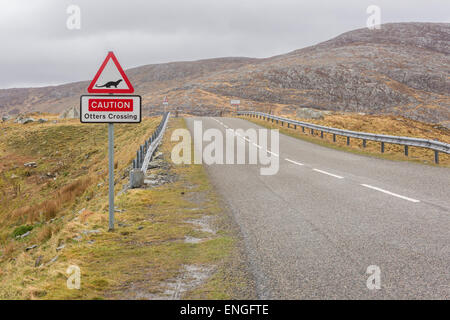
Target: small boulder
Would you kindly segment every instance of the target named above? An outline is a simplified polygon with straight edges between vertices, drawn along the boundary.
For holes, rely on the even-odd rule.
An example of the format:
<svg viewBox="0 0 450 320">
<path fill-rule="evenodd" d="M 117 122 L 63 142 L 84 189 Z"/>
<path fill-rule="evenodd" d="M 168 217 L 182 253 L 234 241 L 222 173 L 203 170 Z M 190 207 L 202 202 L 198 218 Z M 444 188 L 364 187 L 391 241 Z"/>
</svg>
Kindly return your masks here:
<svg viewBox="0 0 450 320">
<path fill-rule="evenodd" d="M 144 183 L 144 173 L 139 169 L 132 169 L 130 172 L 130 187 L 133 188 L 140 188 Z"/>
<path fill-rule="evenodd" d="M 28 247 L 24 250 L 27 251 L 31 250 L 38 247 L 37 246 L 37 245 L 33 245 Z"/>
<path fill-rule="evenodd" d="M 324 118 L 324 112 L 310 108 L 299 108 L 296 113 L 297 117 L 305 119 L 313 119 L 320 120 Z"/>
<path fill-rule="evenodd" d="M 35 168 L 37 167 L 37 163 L 35 162 L 27 162 L 29 163 L 25 163 L 24 166 L 27 167 Z"/>
<path fill-rule="evenodd" d="M 79 109 L 75 107 L 70 107 L 70 108 L 61 113 L 59 116 L 60 119 L 72 119 L 79 118 L 80 114 L 79 113 Z"/>
<path fill-rule="evenodd" d="M 43 256 L 39 256 L 36 260 L 35 263 L 35 267 L 39 267 L 42 263 L 42 260 Z"/>
<path fill-rule="evenodd" d="M 48 265 L 53 263 L 57 260 L 59 256 L 58 255 L 53 258 L 47 263 Z"/>
<path fill-rule="evenodd" d="M 31 118 L 26 118 L 21 120 L 19 123 L 24 124 L 24 125 L 30 123 L 35 122 L 35 119 L 30 117 Z"/>
<path fill-rule="evenodd" d="M 24 238 L 28 236 L 31 232 L 32 231 L 27 231 L 27 232 L 21 235 L 20 238 Z"/>
</svg>

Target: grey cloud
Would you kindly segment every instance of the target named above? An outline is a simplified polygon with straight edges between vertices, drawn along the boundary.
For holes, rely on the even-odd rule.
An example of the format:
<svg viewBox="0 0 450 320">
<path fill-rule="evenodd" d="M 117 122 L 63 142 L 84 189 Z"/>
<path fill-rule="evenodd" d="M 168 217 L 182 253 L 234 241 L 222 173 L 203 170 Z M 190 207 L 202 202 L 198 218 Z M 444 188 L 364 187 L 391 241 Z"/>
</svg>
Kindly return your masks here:
<svg viewBox="0 0 450 320">
<path fill-rule="evenodd" d="M 153 63 L 227 56 L 240 56 L 263 57 L 284 53 L 327 40 L 341 33 L 365 26 L 367 5 L 378 4 L 382 10 L 382 22 L 413 21 L 449 22 L 450 4 L 448 0 L 376 1 L 357 0 L 325 1 L 274 0 L 150 0 L 106 1 L 70 0 L 30 0 L 26 1 L 0 0 L 0 38 L 2 42 L 0 53 L 0 66 L 2 73 L 0 80 L 0 88 L 19 86 L 38 86 L 90 79 L 109 50 L 114 50 L 124 68 Z M 66 9 L 71 3 L 81 7 L 82 30 L 71 31 L 66 28 Z"/>
</svg>

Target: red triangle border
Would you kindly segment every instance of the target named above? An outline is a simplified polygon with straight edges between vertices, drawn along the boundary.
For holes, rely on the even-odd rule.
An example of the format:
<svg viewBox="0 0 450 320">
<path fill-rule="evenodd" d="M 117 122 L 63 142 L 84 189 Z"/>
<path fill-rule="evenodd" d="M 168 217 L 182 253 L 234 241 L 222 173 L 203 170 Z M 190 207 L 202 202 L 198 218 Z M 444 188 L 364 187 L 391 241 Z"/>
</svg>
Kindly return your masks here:
<svg viewBox="0 0 450 320">
<path fill-rule="evenodd" d="M 113 52 L 110 51 L 102 64 L 99 69 L 94 78 L 91 82 L 87 90 L 90 93 L 133 93 L 134 89 L 124 71 Z M 98 89 L 94 88 L 94 86 L 104 69 L 110 59 L 112 59 L 117 68 L 128 87 L 128 89 Z"/>
</svg>

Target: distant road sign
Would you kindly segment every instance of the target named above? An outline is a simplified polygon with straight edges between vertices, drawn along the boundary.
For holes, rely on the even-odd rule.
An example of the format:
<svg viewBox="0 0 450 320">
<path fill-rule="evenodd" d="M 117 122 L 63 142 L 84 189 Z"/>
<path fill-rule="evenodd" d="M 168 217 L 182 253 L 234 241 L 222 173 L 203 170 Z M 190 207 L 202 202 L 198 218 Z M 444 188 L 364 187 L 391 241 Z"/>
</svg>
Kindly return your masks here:
<svg viewBox="0 0 450 320">
<path fill-rule="evenodd" d="M 167 96 L 165 96 L 163 101 L 163 105 L 167 106 L 169 104 L 168 101 Z"/>
<path fill-rule="evenodd" d="M 240 100 L 231 100 L 231 105 L 240 105 Z"/>
<path fill-rule="evenodd" d="M 106 58 L 87 89 L 89 93 L 133 93 L 134 89 L 129 80 L 118 61 L 113 52 L 109 52 Z"/>
<path fill-rule="evenodd" d="M 83 123 L 141 123 L 141 96 L 133 95 L 118 96 L 98 95 L 83 95 L 80 99 L 80 121 Z"/>
</svg>

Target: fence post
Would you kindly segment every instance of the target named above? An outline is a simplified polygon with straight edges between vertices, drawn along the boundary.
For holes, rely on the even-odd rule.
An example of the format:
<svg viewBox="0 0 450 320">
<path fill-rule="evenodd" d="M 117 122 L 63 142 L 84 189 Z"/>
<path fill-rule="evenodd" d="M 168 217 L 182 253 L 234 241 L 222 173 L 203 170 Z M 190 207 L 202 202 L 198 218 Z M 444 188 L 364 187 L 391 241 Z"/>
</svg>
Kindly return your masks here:
<svg viewBox="0 0 450 320">
<path fill-rule="evenodd" d="M 139 152 L 141 151 L 138 150 L 136 154 L 136 163 L 138 168 L 140 166 L 140 162 L 139 164 L 140 160 L 140 156 Z"/>
</svg>

